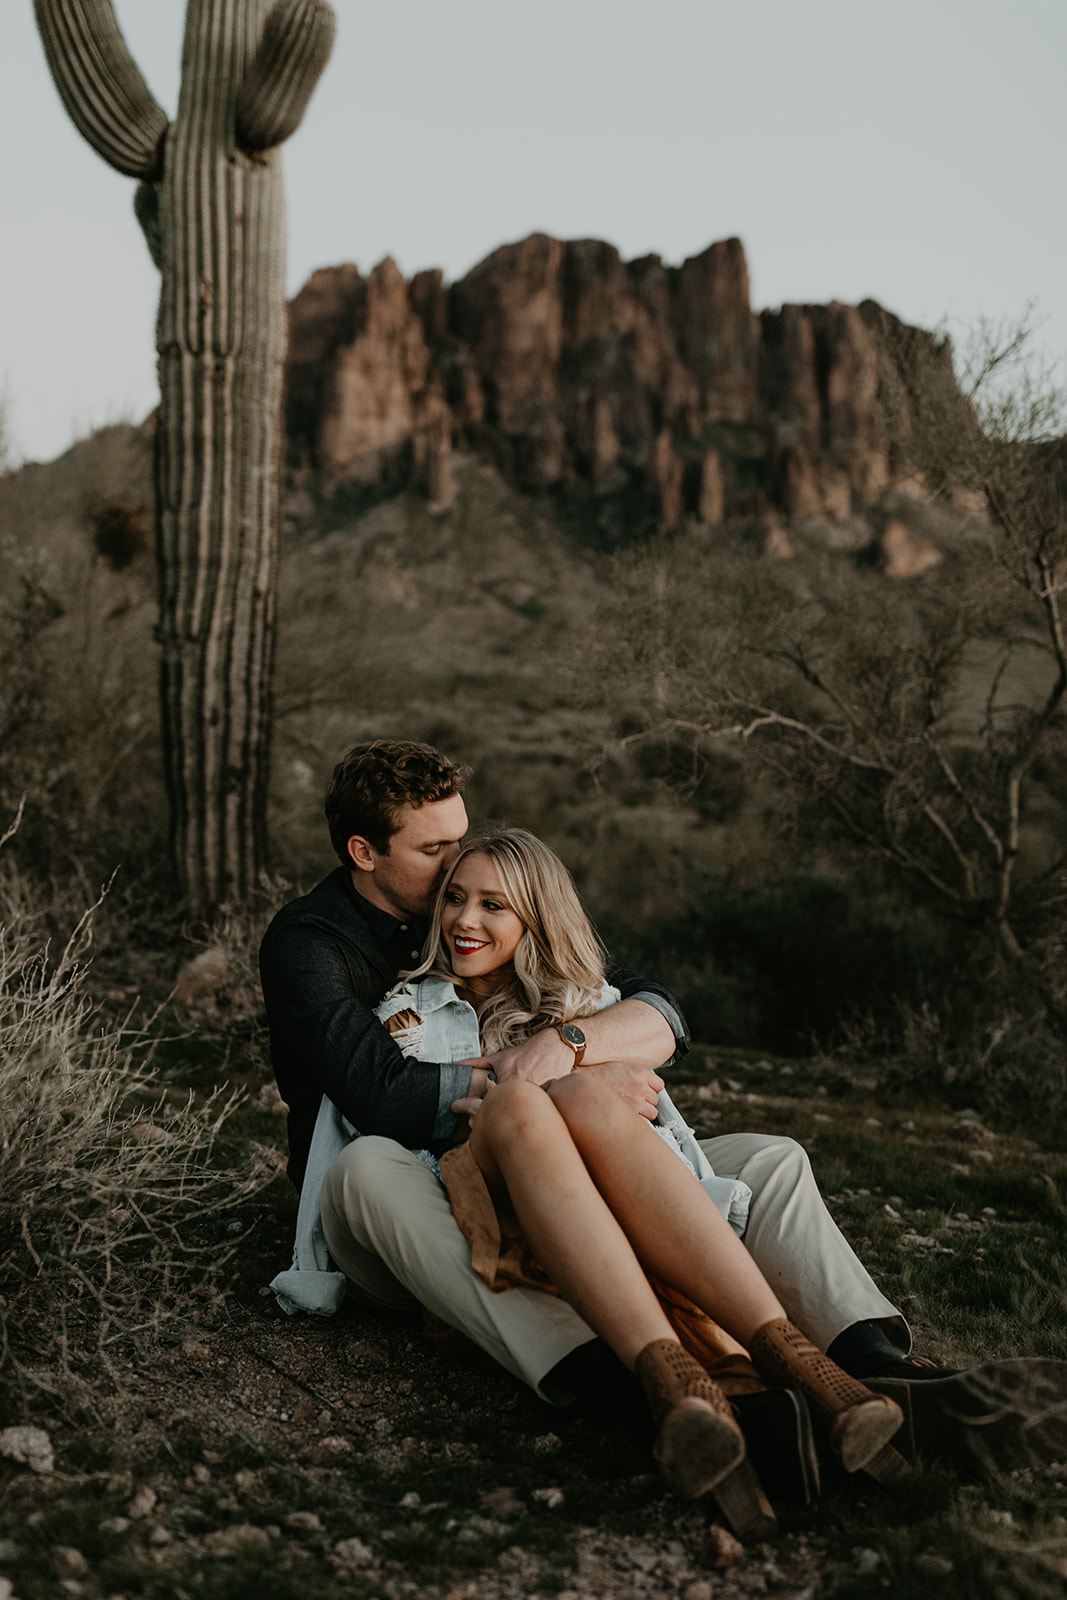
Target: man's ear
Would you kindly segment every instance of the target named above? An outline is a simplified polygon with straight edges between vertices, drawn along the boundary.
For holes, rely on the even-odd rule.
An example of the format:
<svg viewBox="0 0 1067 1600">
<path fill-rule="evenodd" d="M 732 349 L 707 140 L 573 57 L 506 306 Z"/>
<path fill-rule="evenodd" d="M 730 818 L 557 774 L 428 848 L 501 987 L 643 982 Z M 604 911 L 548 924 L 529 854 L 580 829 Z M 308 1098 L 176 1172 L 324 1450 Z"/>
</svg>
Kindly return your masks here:
<svg viewBox="0 0 1067 1600">
<path fill-rule="evenodd" d="M 361 836 L 351 836 L 346 843 L 346 848 L 351 863 L 354 868 L 365 872 L 371 872 L 375 869 L 376 861 L 376 855 L 368 840 Z"/>
</svg>

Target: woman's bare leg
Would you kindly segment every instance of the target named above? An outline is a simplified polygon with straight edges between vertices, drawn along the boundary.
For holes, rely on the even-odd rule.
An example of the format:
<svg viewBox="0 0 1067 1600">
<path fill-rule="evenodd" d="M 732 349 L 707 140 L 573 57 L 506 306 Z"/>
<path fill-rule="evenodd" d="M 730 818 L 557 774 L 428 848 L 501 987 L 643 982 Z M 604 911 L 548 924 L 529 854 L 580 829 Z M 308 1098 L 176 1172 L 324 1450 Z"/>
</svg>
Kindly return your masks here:
<svg viewBox="0 0 1067 1600">
<path fill-rule="evenodd" d="M 722 1511 L 740 1536 L 765 1537 L 774 1529 L 775 1517 L 744 1454 L 744 1441 L 725 1395 L 679 1342 L 628 1239 L 599 1192 L 556 1105 L 542 1089 L 516 1079 L 492 1089 L 476 1116 L 469 1148 L 492 1191 L 506 1191 L 529 1244 L 564 1296 L 640 1379 L 658 1429 L 654 1453 L 670 1486 L 685 1499 L 713 1492 Z"/>
<path fill-rule="evenodd" d="M 778 1300 L 732 1228 L 687 1168 L 645 1121 L 612 1092 L 582 1072 L 554 1081 L 548 1092 L 601 1196 L 632 1246 L 643 1268 L 689 1297 L 746 1347 L 758 1328 L 785 1315 Z"/>
<path fill-rule="evenodd" d="M 492 1191 L 508 1196 L 534 1254 L 571 1305 L 631 1370 L 640 1351 L 653 1341 L 676 1337 L 624 1232 L 597 1189 L 557 1107 L 543 1089 L 517 1080 L 493 1088 L 474 1119 L 470 1149 Z"/>
</svg>

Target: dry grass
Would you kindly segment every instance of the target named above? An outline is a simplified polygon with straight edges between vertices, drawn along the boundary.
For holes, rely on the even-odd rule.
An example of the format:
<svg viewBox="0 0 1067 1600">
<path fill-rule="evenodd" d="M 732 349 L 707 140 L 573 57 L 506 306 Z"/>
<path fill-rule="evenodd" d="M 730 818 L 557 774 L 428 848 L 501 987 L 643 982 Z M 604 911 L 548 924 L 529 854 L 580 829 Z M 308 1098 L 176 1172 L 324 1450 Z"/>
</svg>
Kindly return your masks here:
<svg viewBox="0 0 1067 1600">
<path fill-rule="evenodd" d="M 219 1089 L 197 1105 L 188 1092 L 171 1098 L 152 1081 L 150 1037 L 142 1027 L 104 1022 L 86 995 L 85 977 L 98 903 L 81 913 L 64 939 L 50 943 L 47 926 L 63 919 L 63 906 L 47 903 L 0 854 L 0 1272 L 5 1294 L 0 1306 L 0 1368 L 19 1375 L 20 1384 L 4 1391 L 8 1410 L 15 1394 L 33 1386 L 41 1355 L 40 1327 L 54 1325 L 56 1342 L 45 1361 L 75 1375 L 84 1364 L 108 1367 L 112 1350 L 133 1334 L 142 1340 L 161 1326 L 177 1293 L 223 1269 L 234 1247 L 225 1230 L 263 1181 L 263 1173 L 226 1171 L 216 1157 L 217 1142 L 237 1098 Z"/>
</svg>

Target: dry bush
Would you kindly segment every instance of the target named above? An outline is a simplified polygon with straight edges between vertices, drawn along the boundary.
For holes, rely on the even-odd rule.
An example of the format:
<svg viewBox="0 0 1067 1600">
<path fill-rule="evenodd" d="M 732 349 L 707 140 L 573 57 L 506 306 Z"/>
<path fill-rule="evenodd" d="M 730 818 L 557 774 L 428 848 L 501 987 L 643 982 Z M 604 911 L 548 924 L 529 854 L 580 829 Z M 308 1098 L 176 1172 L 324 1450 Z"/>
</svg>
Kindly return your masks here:
<svg viewBox="0 0 1067 1600">
<path fill-rule="evenodd" d="M 218 1160 L 216 1145 L 236 1100 L 222 1090 L 197 1106 L 189 1096 L 173 1103 L 150 1081 L 150 1045 L 136 1029 L 103 1023 L 84 994 L 83 979 L 99 902 L 82 915 L 60 949 L 50 949 L 43 929 L 57 914 L 7 859 L 0 855 L 0 1274 L 5 1290 L 0 1306 L 0 1369 L 34 1383 L 42 1328 L 54 1329 L 57 1342 L 48 1355 L 69 1372 L 95 1377 L 109 1367 L 111 1353 L 132 1335 L 141 1341 L 159 1331 L 179 1297 L 223 1268 L 234 1246 L 231 1222 L 269 1174 L 227 1170 Z"/>
</svg>

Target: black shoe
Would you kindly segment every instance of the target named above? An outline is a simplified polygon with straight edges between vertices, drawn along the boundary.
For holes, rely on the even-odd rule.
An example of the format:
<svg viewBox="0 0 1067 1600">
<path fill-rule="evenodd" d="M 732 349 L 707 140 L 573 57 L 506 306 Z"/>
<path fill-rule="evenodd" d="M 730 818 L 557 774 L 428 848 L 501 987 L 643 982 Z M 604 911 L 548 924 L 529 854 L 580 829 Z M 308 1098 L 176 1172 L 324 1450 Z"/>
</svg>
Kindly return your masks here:
<svg viewBox="0 0 1067 1600">
<path fill-rule="evenodd" d="M 873 1391 L 888 1396 L 900 1406 L 906 1420 L 892 1443 L 909 1462 L 917 1456 L 944 1461 L 970 1475 L 996 1475 L 1067 1459 L 1067 1361 L 1019 1358 L 992 1362 L 970 1370 L 952 1371 L 923 1365 L 904 1376 L 872 1376 L 865 1381 Z"/>
<path fill-rule="evenodd" d="M 786 1501 L 813 1507 L 820 1495 L 820 1472 L 810 1418 L 805 1399 L 793 1390 L 778 1389 L 731 1397 L 731 1407 L 745 1437 L 747 1455 L 772 1502 Z"/>
</svg>

